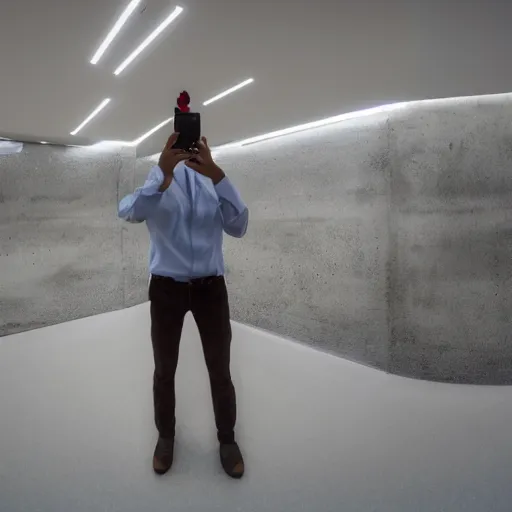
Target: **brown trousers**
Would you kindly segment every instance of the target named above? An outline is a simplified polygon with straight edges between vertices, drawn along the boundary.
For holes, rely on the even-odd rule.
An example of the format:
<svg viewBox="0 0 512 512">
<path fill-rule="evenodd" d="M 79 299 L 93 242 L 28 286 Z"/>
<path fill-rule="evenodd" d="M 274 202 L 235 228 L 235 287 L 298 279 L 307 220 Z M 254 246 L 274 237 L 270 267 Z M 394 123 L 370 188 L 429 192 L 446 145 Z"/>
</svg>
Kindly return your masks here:
<svg viewBox="0 0 512 512">
<path fill-rule="evenodd" d="M 155 366 L 153 386 L 155 421 L 160 437 L 173 438 L 175 434 L 175 375 L 178 361 L 180 341 L 185 314 L 191 310 L 198 327 L 209 377 L 218 438 L 220 442 L 230 443 L 234 441 L 234 430 L 236 419 L 236 401 L 235 392 L 230 373 L 230 348 L 232 336 L 227 288 L 223 277 L 213 277 L 195 280 L 190 283 L 182 283 L 166 277 L 152 276 L 149 289 L 149 296 L 151 307 L 151 334 Z"/>
</svg>

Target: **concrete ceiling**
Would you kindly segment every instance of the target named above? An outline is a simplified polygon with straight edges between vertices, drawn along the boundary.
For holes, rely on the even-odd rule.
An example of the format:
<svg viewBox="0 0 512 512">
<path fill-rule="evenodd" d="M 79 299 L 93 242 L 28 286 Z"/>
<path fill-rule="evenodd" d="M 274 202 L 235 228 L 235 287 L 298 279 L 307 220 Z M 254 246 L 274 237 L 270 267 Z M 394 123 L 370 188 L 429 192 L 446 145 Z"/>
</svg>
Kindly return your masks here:
<svg viewBox="0 0 512 512">
<path fill-rule="evenodd" d="M 350 111 L 391 102 L 436 97 L 508 92 L 512 91 L 512 72 L 508 64 L 512 38 L 508 25 L 512 12 L 512 3 L 498 0 L 461 0 L 264 0 L 144 0 L 96 67 L 88 62 L 129 0 L 4 0 L 0 9 L 0 44 L 2 49 L 0 79 L 0 136 L 30 141 L 48 141 L 67 144 L 87 144 L 103 140 L 133 140 L 173 114 L 175 99 L 180 90 L 187 89 L 192 97 L 192 108 L 202 111 L 204 132 L 215 145 Z M 186 10 L 121 76 L 113 76 L 113 71 L 150 32 L 179 4 Z M 167 126 L 138 146 L 139 154 L 157 153 L 171 128 Z M 205 108 L 201 102 L 251 76 L 255 83 Z M 113 98 L 107 108 L 75 137 L 69 135 L 104 98 Z"/>
</svg>

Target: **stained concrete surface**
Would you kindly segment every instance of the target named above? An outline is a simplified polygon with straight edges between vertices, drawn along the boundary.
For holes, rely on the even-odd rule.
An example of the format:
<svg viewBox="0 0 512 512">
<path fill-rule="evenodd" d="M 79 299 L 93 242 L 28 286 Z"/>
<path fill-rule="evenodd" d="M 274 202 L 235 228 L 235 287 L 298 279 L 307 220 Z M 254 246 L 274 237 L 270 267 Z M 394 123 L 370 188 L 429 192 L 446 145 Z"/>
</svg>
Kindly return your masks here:
<svg viewBox="0 0 512 512">
<path fill-rule="evenodd" d="M 388 156 L 387 115 L 377 115 L 370 118 L 353 120 L 342 124 L 278 139 L 227 153 L 219 152 L 219 161 L 239 187 L 250 208 L 250 228 L 243 241 L 226 239 L 226 253 L 227 274 L 231 287 L 234 319 L 325 347 L 344 355 L 382 368 L 386 368 L 388 331 L 386 297 L 387 284 L 386 267 L 388 248 Z"/>
<path fill-rule="evenodd" d="M 488 384 L 512 384 L 512 173 L 511 95 L 492 96 L 416 103 L 388 115 L 373 116 L 219 153 L 219 160 L 239 186 L 251 209 L 250 229 L 244 241 L 226 240 L 227 269 L 232 288 L 234 318 L 317 345 L 349 358 L 399 374 L 434 380 Z"/>
<path fill-rule="evenodd" d="M 115 147 L 105 149 L 77 148 L 25 144 L 23 153 L 0 157 L 0 303 L 0 336 L 124 307 L 123 254 L 120 223 L 117 218 L 118 186 L 121 176 L 129 175 L 134 165 L 134 149 Z"/>
<path fill-rule="evenodd" d="M 365 117 L 219 153 L 219 161 L 240 190 L 250 209 L 250 228 L 244 240 L 226 239 L 226 264 L 234 319 L 304 341 L 354 360 L 395 373 L 441 381 L 512 384 L 512 355 L 510 339 L 512 254 L 510 228 L 512 217 L 512 160 L 511 95 L 414 103 L 393 113 Z M 0 335 L 137 304 L 147 300 L 147 259 L 149 238 L 144 225 L 129 225 L 116 220 L 117 200 L 143 183 L 154 159 L 133 159 L 134 153 L 93 155 L 87 152 L 28 146 L 27 152 L 0 161 L 1 280 Z"/>
<path fill-rule="evenodd" d="M 398 113 L 390 119 L 392 158 L 391 163 L 390 230 L 392 255 L 390 262 L 391 335 L 388 371 L 405 375 L 419 375 L 428 379 L 478 383 L 512 383 L 512 128 L 510 121 L 512 107 L 510 100 L 505 102 L 493 101 L 476 103 L 471 110 L 459 103 L 450 108 L 435 103 L 429 108 L 416 108 L 406 114 Z"/>
<path fill-rule="evenodd" d="M 190 316 L 186 320 L 177 375 L 177 441 L 174 467 L 163 479 L 152 474 L 151 459 L 156 437 L 152 417 L 152 358 L 149 334 L 149 307 L 145 305 L 2 338 L 0 346 L 0 512 L 118 511 L 123 512 L 299 511 L 336 512 L 433 512 L 506 512 L 510 511 L 512 462 L 512 388 L 503 387 L 460 386 L 416 381 L 389 375 L 235 323 L 232 370 L 238 396 L 239 411 L 238 436 L 248 469 L 242 481 L 231 481 L 220 469 L 208 381 L 197 330 Z"/>
</svg>

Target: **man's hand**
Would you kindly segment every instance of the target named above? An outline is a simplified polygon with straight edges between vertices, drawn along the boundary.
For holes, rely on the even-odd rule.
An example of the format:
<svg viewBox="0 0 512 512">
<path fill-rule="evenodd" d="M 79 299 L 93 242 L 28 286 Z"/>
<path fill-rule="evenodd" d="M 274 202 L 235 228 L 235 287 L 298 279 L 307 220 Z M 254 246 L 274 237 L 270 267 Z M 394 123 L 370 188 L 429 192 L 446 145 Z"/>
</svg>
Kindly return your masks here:
<svg viewBox="0 0 512 512">
<path fill-rule="evenodd" d="M 182 150 L 176 149 L 172 149 L 177 140 L 179 135 L 178 133 L 173 133 L 169 138 L 163 151 L 160 156 L 158 164 L 164 175 L 164 181 L 160 189 L 161 192 L 165 191 L 171 184 L 173 176 L 173 172 L 177 164 L 190 158 L 190 154 Z"/>
<path fill-rule="evenodd" d="M 161 154 L 159 160 L 158 164 L 163 173 L 165 177 L 172 177 L 174 169 L 177 165 L 179 163 L 190 158 L 190 154 L 182 150 L 178 149 L 173 149 L 173 146 L 176 142 L 178 138 L 179 134 L 174 132 L 169 138 L 164 149 Z"/>
<path fill-rule="evenodd" d="M 217 166 L 213 160 L 209 146 L 206 138 L 202 137 L 200 141 L 196 145 L 197 153 L 186 161 L 187 166 L 197 172 L 211 179 L 216 186 L 225 176 L 224 172 Z"/>
</svg>

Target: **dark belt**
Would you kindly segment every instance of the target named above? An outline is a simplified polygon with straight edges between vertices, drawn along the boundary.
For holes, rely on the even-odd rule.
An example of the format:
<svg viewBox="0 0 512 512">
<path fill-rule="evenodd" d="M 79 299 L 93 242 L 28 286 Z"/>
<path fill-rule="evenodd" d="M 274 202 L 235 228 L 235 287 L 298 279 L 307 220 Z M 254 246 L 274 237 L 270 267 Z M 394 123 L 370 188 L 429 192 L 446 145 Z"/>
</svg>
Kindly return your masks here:
<svg viewBox="0 0 512 512">
<path fill-rule="evenodd" d="M 189 281 L 179 281 L 171 277 L 165 276 L 161 276 L 152 274 L 151 277 L 152 280 L 161 280 L 173 282 L 179 284 L 185 284 L 197 286 L 198 285 L 207 285 L 212 283 L 223 279 L 223 276 L 211 276 L 199 278 L 190 279 Z"/>
</svg>

